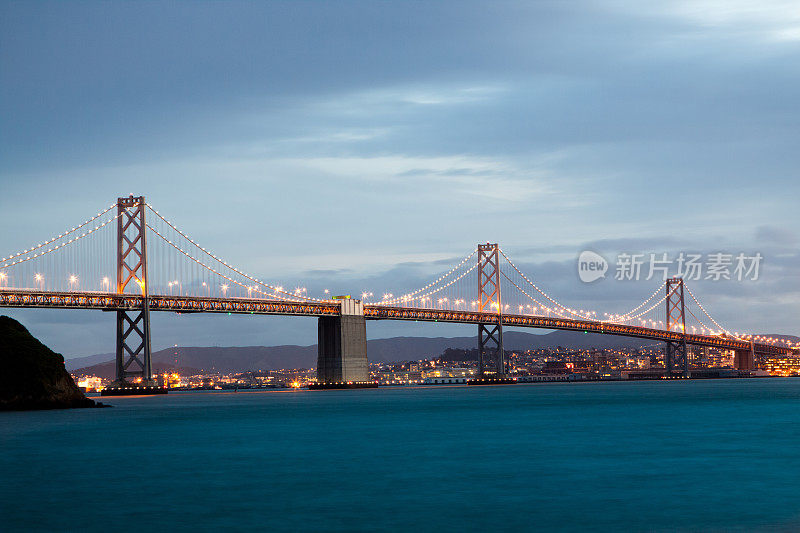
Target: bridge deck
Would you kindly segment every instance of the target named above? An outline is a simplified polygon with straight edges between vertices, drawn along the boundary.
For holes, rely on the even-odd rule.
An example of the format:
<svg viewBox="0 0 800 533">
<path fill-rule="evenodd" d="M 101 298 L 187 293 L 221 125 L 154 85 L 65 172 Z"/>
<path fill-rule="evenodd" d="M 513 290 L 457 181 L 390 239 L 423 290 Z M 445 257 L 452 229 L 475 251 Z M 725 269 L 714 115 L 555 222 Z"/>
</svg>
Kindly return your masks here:
<svg viewBox="0 0 800 533">
<path fill-rule="evenodd" d="M 584 331 L 588 332 L 640 338 L 658 341 L 680 341 L 684 336 L 679 332 L 619 324 L 554 317 L 506 314 L 501 316 L 502 326 L 525 327 L 558 330 Z M 381 319 L 463 323 L 496 323 L 499 317 L 495 314 L 478 312 L 394 307 L 376 305 L 365 306 L 365 318 L 377 320 Z M 686 342 L 693 345 L 714 347 L 729 350 L 750 350 L 750 342 L 718 336 L 686 334 Z M 792 349 L 768 344 L 754 343 L 754 351 L 758 353 L 771 354 L 786 354 L 793 353 Z"/>
<path fill-rule="evenodd" d="M 340 314 L 338 302 L 298 302 L 278 300 L 227 298 L 206 298 L 202 297 L 154 295 L 148 297 L 150 310 L 189 313 L 207 312 L 214 313 L 288 315 L 305 316 L 335 316 Z M 52 292 L 0 290 L 0 307 L 50 308 L 67 309 L 130 310 L 141 309 L 143 302 L 142 295 L 93 292 Z"/>
<path fill-rule="evenodd" d="M 339 302 L 302 302 L 259 299 L 153 295 L 148 297 L 150 310 L 184 313 L 197 313 L 204 312 L 217 313 L 308 316 L 336 316 L 340 314 Z M 0 294 L 0 307 L 114 310 L 133 310 L 142 308 L 143 299 L 142 295 L 95 292 L 59 292 L 1 289 Z M 553 317 L 508 314 L 501 317 L 502 324 L 506 326 L 579 331 L 633 337 L 658 341 L 680 341 L 684 336 L 678 332 L 618 324 Z M 396 307 L 368 304 L 364 308 L 365 318 L 373 320 L 401 320 L 477 324 L 497 323 L 497 314 L 478 312 Z M 750 342 L 718 336 L 686 334 L 686 342 L 693 345 L 706 346 L 730 350 L 750 350 Z M 761 354 L 788 354 L 794 352 L 790 348 L 768 344 L 754 343 L 754 351 Z"/>
</svg>

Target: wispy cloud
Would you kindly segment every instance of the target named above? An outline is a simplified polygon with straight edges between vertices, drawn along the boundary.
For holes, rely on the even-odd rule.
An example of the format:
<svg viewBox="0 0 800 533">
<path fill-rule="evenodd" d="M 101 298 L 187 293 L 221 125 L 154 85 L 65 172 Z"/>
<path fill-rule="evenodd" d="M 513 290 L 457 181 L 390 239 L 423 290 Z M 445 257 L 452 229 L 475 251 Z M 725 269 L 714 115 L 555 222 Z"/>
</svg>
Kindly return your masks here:
<svg viewBox="0 0 800 533">
<path fill-rule="evenodd" d="M 477 84 L 430 83 L 422 84 L 393 86 L 365 91 L 357 91 L 340 95 L 332 95 L 309 104 L 308 110 L 329 113 L 333 115 L 371 115 L 378 113 L 407 112 L 409 107 L 427 108 L 433 106 L 439 107 L 456 106 L 468 104 L 473 105 L 498 99 L 506 93 L 508 88 L 505 84 L 483 85 Z"/>
<path fill-rule="evenodd" d="M 643 3 L 633 6 L 633 10 L 642 13 L 683 20 L 706 32 L 702 35 L 695 33 L 696 37 L 704 37 L 708 39 L 735 38 L 744 41 L 758 40 L 776 44 L 800 41 L 800 8 L 794 0 L 766 0 L 755 2 L 751 0 L 672 0 L 658 3 Z M 632 7 L 629 3 L 625 3 L 628 10 Z"/>
</svg>

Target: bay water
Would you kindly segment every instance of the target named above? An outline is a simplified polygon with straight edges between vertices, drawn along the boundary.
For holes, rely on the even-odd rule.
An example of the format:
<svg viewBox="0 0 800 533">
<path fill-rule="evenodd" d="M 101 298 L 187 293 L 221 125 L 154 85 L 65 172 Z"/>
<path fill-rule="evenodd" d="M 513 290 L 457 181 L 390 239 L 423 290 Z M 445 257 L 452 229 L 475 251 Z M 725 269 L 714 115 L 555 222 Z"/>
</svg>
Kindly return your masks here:
<svg viewBox="0 0 800 533">
<path fill-rule="evenodd" d="M 211 529 L 301 531 L 510 531 L 514 530 L 619 531 L 800 531 L 800 378 L 654 382 L 547 383 L 494 386 L 391 387 L 348 391 L 220 391 L 171 393 L 165 396 L 101 398 L 113 408 L 0 413 L 0 531 L 203 531 Z"/>
</svg>

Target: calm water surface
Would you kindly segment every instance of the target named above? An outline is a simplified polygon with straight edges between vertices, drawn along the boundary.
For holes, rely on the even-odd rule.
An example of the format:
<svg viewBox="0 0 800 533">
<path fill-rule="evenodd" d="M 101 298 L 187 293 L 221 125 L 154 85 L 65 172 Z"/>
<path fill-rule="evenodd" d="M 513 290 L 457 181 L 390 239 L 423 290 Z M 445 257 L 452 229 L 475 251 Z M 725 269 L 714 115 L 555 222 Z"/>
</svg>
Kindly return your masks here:
<svg viewBox="0 0 800 533">
<path fill-rule="evenodd" d="M 114 408 L 0 414 L 0 529 L 7 531 L 83 531 L 238 530 L 526 530 L 537 529 L 629 531 L 715 530 L 799 531 L 800 525 L 800 378 L 672 382 L 544 384 L 486 387 L 383 388 L 375 390 L 174 393 L 165 397 L 108 398 Z"/>
</svg>

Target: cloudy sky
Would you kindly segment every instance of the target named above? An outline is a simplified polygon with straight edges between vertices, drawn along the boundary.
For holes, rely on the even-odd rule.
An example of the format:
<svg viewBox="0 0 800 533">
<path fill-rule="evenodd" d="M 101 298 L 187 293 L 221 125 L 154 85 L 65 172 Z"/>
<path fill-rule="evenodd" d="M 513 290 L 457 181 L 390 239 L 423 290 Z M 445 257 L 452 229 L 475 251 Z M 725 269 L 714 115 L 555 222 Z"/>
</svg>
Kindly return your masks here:
<svg viewBox="0 0 800 533">
<path fill-rule="evenodd" d="M 741 331 L 799 333 L 800 299 L 800 178 L 800 5 L 791 1 L 692 0 L 655 2 L 202 2 L 124 3 L 1 2 L 0 12 L 0 256 L 23 249 L 83 220 L 123 195 L 140 194 L 207 247 L 265 279 L 352 292 L 411 289 L 484 241 L 498 242 L 541 284 L 574 307 L 621 311 L 651 287 L 605 279 L 589 286 L 578 282 L 575 263 L 580 251 L 591 248 L 612 260 L 618 252 L 761 252 L 765 257 L 759 282 L 699 283 L 696 292 L 725 326 Z M 312 344 L 317 325 L 306 319 L 155 316 L 152 346 L 189 345 Z M 13 311 L 34 333 L 68 357 L 114 350 L 112 316 L 92 312 Z M 380 323 L 369 325 L 369 336 L 470 334 L 473 328 Z"/>
</svg>

